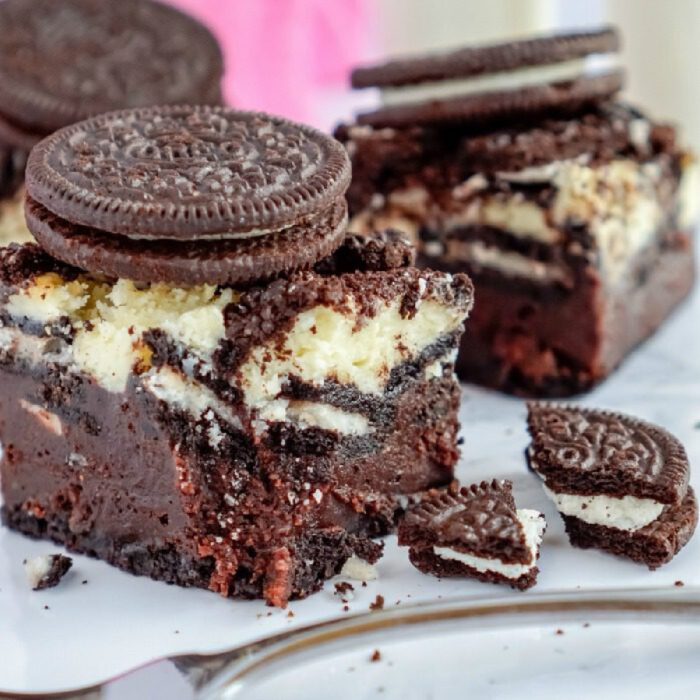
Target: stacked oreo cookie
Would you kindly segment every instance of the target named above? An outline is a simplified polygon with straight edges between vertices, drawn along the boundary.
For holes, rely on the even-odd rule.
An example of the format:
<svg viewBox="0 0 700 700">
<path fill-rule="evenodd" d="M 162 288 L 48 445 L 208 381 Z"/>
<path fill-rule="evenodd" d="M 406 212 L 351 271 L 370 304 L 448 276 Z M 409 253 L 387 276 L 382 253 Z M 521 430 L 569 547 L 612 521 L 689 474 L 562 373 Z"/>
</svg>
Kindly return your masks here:
<svg viewBox="0 0 700 700">
<path fill-rule="evenodd" d="M 90 553 L 128 571 L 179 584 L 209 588 L 227 596 L 260 597 L 277 606 L 314 591 L 353 555 L 374 562 L 382 547 L 371 538 L 391 530 L 407 496 L 450 483 L 457 458 L 459 387 L 453 372 L 455 354 L 472 301 L 472 286 L 467 276 L 416 270 L 411 246 L 397 234 L 347 235 L 345 195 L 351 168 L 343 146 L 314 129 L 269 116 L 217 107 L 142 108 L 110 113 L 59 130 L 33 149 L 27 167 L 27 224 L 40 244 L 12 245 L 0 251 L 0 434 L 5 450 L 0 466 L 4 522 L 18 531 L 59 541 L 74 551 Z"/>
<path fill-rule="evenodd" d="M 37 142 L 55 130 L 92 115 L 119 108 L 186 103 L 219 104 L 221 100 L 222 55 L 216 41 L 209 31 L 192 19 L 160 3 L 149 0 L 120 0 L 116 2 L 101 0 L 6 0 L 0 4 L 0 205 L 0 245 L 15 241 L 31 240 L 22 215 L 22 186 L 27 155 Z"/>
<path fill-rule="evenodd" d="M 692 159 L 677 143 L 674 128 L 656 122 L 617 99 L 623 77 L 614 60 L 619 41 L 616 30 L 607 27 L 597 31 L 560 35 L 394 61 L 380 66 L 356 69 L 351 79 L 356 88 L 379 87 L 384 105 L 336 131 L 352 155 L 354 176 L 349 195 L 352 231 L 371 231 L 390 226 L 409 234 L 418 246 L 422 265 L 437 269 L 468 272 L 477 287 L 478 301 L 457 365 L 461 378 L 510 392 L 539 396 L 568 395 L 587 390 L 607 376 L 636 345 L 652 333 L 690 291 L 694 277 L 692 230 L 698 212 L 698 174 Z"/>
</svg>

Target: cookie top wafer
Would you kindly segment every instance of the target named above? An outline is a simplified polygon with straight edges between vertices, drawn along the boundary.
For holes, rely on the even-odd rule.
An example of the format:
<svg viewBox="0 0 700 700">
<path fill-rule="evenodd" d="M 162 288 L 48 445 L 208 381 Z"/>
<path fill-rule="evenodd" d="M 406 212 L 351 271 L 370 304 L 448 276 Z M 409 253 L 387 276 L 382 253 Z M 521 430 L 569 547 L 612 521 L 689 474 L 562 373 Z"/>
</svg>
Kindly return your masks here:
<svg viewBox="0 0 700 700">
<path fill-rule="evenodd" d="M 328 208 L 348 188 L 351 165 L 340 143 L 310 127 L 260 113 L 236 111 L 228 108 L 184 106 L 128 110 L 106 114 L 65 128 L 38 144 L 31 154 L 26 173 L 28 194 L 55 214 L 74 223 L 130 237 L 187 240 L 210 238 L 240 238 L 259 235 L 295 224 Z"/>
<path fill-rule="evenodd" d="M 496 557 L 505 563 L 529 562 L 532 556 L 526 544 L 523 527 L 518 517 L 512 493 L 512 483 L 507 481 L 495 480 L 460 488 L 457 492 L 435 490 L 430 492 L 416 505 L 410 508 L 399 528 L 399 541 L 400 545 L 426 547 L 435 545 L 446 546 L 478 556 L 490 558 Z"/>
<path fill-rule="evenodd" d="M 42 246 L 56 258 L 93 272 L 143 281 L 163 281 L 188 285 L 204 282 L 241 284 L 269 278 L 286 271 L 308 268 L 341 244 L 348 214 L 344 196 L 351 175 L 348 157 L 340 143 L 316 130 L 278 117 L 217 107 L 183 106 L 126 110 L 102 115 L 62 129 L 38 144 L 30 155 L 26 173 L 28 225 Z"/>
<path fill-rule="evenodd" d="M 583 31 L 473 47 L 468 47 L 452 51 L 390 61 L 382 65 L 358 68 L 350 75 L 353 88 L 399 86 L 461 77 L 465 78 L 534 66 L 546 65 L 583 57 L 591 54 L 616 52 L 619 48 L 619 36 L 614 27 L 604 27 L 594 31 Z"/>
<path fill-rule="evenodd" d="M 172 8 L 150 0 L 5 0 L 0 6 L 0 110 L 5 119 L 30 132 L 46 133 L 89 116 L 114 109 L 155 104 L 217 103 L 221 101 L 220 82 L 223 71 L 222 54 L 212 34 L 196 21 Z"/>
<path fill-rule="evenodd" d="M 455 51 L 392 61 L 379 66 L 360 68 L 354 71 L 351 78 L 353 87 L 380 87 L 383 106 L 376 110 L 359 116 L 358 122 L 378 127 L 389 126 L 395 127 L 444 122 L 461 122 L 473 124 L 548 113 L 571 114 L 585 106 L 608 99 L 623 86 L 623 73 L 613 67 L 611 57 L 598 55 L 611 53 L 619 49 L 619 36 L 613 28 L 605 27 L 600 30 L 556 35 L 506 43 L 460 49 Z M 600 64 L 594 69 L 586 63 L 595 54 Z"/>
<path fill-rule="evenodd" d="M 639 498 L 651 498 L 661 503 L 672 505 L 680 503 L 687 492 L 690 467 L 685 449 L 675 437 L 662 428 L 626 415 L 565 405 L 531 402 L 528 406 L 528 426 L 532 440 L 528 453 L 530 465 L 546 482 L 547 487 L 554 491 L 582 495 L 604 494 L 621 497 L 629 495 Z"/>
</svg>

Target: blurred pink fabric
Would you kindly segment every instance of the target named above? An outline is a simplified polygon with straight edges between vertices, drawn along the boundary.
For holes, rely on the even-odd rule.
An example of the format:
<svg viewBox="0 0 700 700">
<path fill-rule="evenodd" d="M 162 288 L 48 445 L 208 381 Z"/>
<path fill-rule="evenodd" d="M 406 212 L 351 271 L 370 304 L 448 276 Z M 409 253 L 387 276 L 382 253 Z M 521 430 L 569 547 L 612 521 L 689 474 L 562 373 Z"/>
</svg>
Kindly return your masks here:
<svg viewBox="0 0 700 700">
<path fill-rule="evenodd" d="M 372 56 L 376 42 L 371 30 L 375 25 L 373 0 L 169 0 L 172 4 L 198 18 L 214 32 L 222 45 L 226 59 L 225 97 L 231 105 L 246 109 L 258 109 L 315 124 L 325 122 L 329 95 L 338 94 L 347 89 L 349 73 L 352 67 Z"/>
</svg>

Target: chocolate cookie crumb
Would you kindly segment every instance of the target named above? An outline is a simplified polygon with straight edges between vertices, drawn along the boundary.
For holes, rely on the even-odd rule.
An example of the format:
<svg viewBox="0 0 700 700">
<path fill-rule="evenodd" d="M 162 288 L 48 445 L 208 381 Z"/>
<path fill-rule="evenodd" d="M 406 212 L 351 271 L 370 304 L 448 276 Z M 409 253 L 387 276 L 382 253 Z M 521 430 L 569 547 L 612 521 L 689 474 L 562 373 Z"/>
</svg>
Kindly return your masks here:
<svg viewBox="0 0 700 700">
<path fill-rule="evenodd" d="M 677 580 L 674 584 L 675 587 L 682 587 L 685 585 L 683 581 L 681 580 Z"/>
<path fill-rule="evenodd" d="M 375 663 L 381 661 L 382 658 L 381 653 L 378 649 L 375 649 L 370 658 L 370 662 Z"/>
<path fill-rule="evenodd" d="M 339 596 L 347 594 L 349 592 L 354 592 L 354 586 L 348 582 L 342 581 L 344 582 L 335 583 L 335 595 L 339 595 Z"/>
<path fill-rule="evenodd" d="M 369 609 L 372 611 L 384 610 L 384 606 L 385 600 L 383 596 L 378 594 L 373 602 L 370 604 Z"/>
</svg>

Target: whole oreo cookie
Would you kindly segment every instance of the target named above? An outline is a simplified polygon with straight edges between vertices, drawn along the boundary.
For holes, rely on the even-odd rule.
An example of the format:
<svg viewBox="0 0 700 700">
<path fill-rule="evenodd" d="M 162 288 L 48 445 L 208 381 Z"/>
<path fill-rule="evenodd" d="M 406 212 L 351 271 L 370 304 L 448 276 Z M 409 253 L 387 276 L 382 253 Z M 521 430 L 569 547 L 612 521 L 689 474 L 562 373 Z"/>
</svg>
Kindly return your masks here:
<svg viewBox="0 0 700 700">
<path fill-rule="evenodd" d="M 172 8 L 149 0 L 5 0 L 0 6 L 0 111 L 6 121 L 29 133 L 46 133 L 89 116 L 114 109 L 155 104 L 221 103 L 220 82 L 223 71 L 223 62 L 218 44 L 210 32 L 194 20 Z"/>
<path fill-rule="evenodd" d="M 315 129 L 259 113 L 236 111 L 228 108 L 183 106 L 126 110 L 99 116 L 60 130 L 37 145 L 30 155 L 26 173 L 28 225 L 40 244 L 56 258 L 96 273 L 145 281 L 190 285 L 204 282 L 242 284 L 270 278 L 287 271 L 306 268 L 330 254 L 342 243 L 347 216 L 344 195 L 350 180 L 350 162 L 341 144 Z"/>
<path fill-rule="evenodd" d="M 379 127 L 401 127 L 448 122 L 457 122 L 476 126 L 542 115 L 568 115 L 608 99 L 623 87 L 623 72 L 608 64 L 591 71 L 584 61 L 591 54 L 610 54 L 619 48 L 619 38 L 614 28 L 606 27 L 600 30 L 563 34 L 485 46 L 469 47 L 450 52 L 397 60 L 382 65 L 356 69 L 351 76 L 354 88 L 377 87 L 381 89 L 383 105 L 379 109 L 358 116 L 358 123 Z"/>
</svg>

